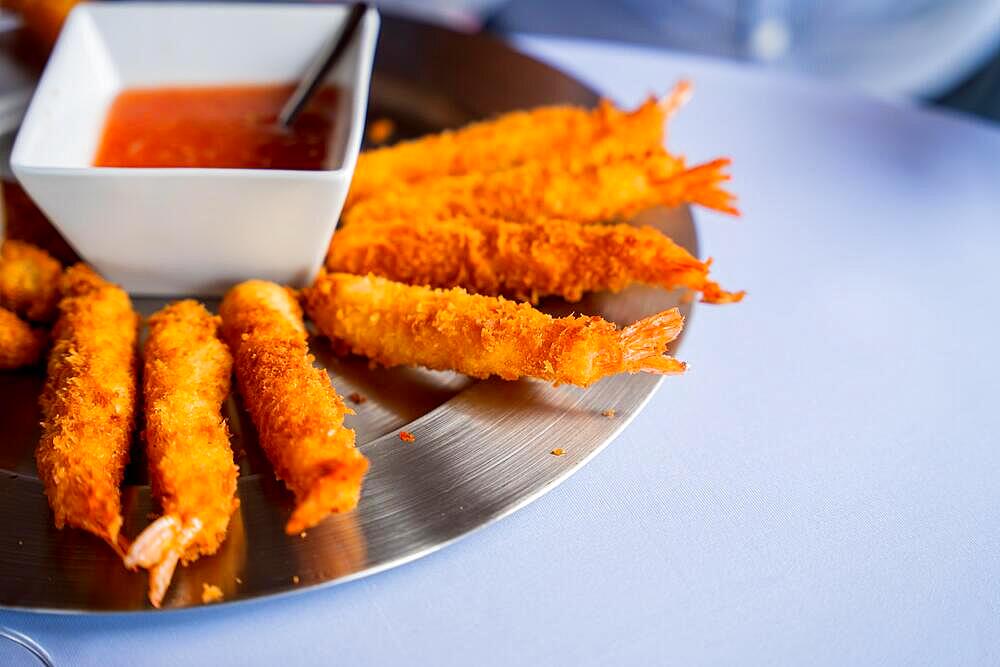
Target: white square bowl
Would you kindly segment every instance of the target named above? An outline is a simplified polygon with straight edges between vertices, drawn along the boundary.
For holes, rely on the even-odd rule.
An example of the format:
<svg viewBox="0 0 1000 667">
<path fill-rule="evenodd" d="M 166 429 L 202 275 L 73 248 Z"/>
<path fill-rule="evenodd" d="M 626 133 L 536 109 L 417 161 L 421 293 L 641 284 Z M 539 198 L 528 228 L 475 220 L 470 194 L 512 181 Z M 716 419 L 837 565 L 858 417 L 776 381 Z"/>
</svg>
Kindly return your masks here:
<svg viewBox="0 0 1000 667">
<path fill-rule="evenodd" d="M 311 281 L 319 269 L 345 199 L 360 147 L 379 20 L 376 10 L 368 10 L 343 59 L 326 80 L 339 89 L 337 114 L 326 171 L 195 168 L 112 168 L 92 166 L 109 107 L 120 91 L 132 87 L 277 83 L 298 80 L 313 57 L 345 20 L 349 8 L 335 5 L 178 4 L 158 3 L 81 4 L 69 17 L 41 79 L 16 140 L 11 159 L 13 171 L 25 189 L 81 255 L 109 279 L 140 295 L 218 295 L 237 282 L 254 276 L 296 286 Z"/>
</svg>

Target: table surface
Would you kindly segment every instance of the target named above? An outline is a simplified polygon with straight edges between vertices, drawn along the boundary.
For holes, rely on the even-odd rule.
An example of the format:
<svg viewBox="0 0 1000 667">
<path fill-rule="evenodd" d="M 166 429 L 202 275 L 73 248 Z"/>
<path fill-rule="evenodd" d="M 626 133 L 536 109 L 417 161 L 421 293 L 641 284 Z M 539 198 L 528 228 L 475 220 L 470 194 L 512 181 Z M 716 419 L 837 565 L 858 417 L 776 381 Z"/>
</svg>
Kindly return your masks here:
<svg viewBox="0 0 1000 667">
<path fill-rule="evenodd" d="M 117 661 L 156 664 L 614 664 L 996 664 L 1000 659 L 1000 409 L 1000 369 L 994 341 L 1000 318 L 990 300 L 1000 289 L 1000 131 L 951 116 L 890 104 L 793 78 L 645 49 L 576 41 L 521 39 L 519 46 L 573 72 L 628 105 L 686 75 L 696 82 L 696 97 L 670 126 L 669 146 L 695 160 L 730 154 L 743 217 L 740 221 L 698 211 L 703 246 L 725 285 L 750 291 L 741 306 L 696 308 L 679 355 L 692 365 L 689 374 L 670 380 L 623 434 L 583 470 L 526 509 L 431 556 L 377 576 L 315 592 L 228 607 L 138 616 L 54 616 L 0 611 L 0 624 L 34 637 L 59 664 L 96 665 Z"/>
</svg>

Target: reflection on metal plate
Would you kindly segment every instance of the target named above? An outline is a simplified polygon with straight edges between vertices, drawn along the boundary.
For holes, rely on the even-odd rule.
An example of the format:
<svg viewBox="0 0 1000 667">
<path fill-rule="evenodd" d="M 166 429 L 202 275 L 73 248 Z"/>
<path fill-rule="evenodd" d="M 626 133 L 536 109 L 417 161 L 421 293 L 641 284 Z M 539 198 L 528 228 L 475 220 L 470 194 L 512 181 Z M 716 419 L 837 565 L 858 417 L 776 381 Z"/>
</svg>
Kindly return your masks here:
<svg viewBox="0 0 1000 667">
<path fill-rule="evenodd" d="M 256 442 L 255 430 L 235 398 L 226 404 L 240 470 L 240 506 L 220 553 L 179 569 L 163 605 L 168 609 L 200 604 L 203 581 L 221 587 L 226 602 L 282 593 L 367 575 L 419 557 L 509 513 L 554 487 L 601 449 L 641 408 L 661 380 L 647 375 L 612 377 L 586 390 L 531 381 L 473 381 L 460 375 L 407 368 L 372 370 L 364 359 L 336 359 L 322 340 L 312 346 L 341 395 L 359 394 L 367 399 L 346 422 L 357 431 L 359 446 L 372 462 L 359 508 L 351 514 L 331 517 L 302 537 L 286 537 L 282 528 L 291 508 L 291 495 L 276 481 Z M 40 371 L 0 374 L 0 606 L 59 611 L 147 610 L 145 574 L 128 572 L 104 543 L 79 530 L 55 530 L 34 466 L 33 453 L 39 437 L 37 396 L 43 380 Z M 371 101 L 370 118 L 391 117 L 405 137 L 513 109 L 558 102 L 593 104 L 597 96 L 577 82 L 486 37 L 463 35 L 390 18 L 384 24 Z M 616 295 L 593 294 L 575 305 L 549 299 L 542 306 L 554 315 L 582 311 L 625 324 L 677 304 L 688 314 L 678 295 L 636 286 Z M 141 448 L 135 447 L 124 490 L 125 535 L 135 536 L 148 522 L 151 506 Z M 695 230 L 688 209 L 648 211 L 643 217 L 695 252 Z M 161 300 L 137 300 L 139 310 L 147 315 L 165 303 Z M 415 434 L 415 443 L 403 443 L 397 435 L 402 428 Z M 555 446 L 566 450 L 562 457 L 549 454 Z M 616 412 L 612 419 L 601 414 L 610 408 Z"/>
<path fill-rule="evenodd" d="M 15 630 L 0 626 L 0 665 L 7 667 L 50 667 L 54 664 L 46 651 L 33 640 L 25 635 Z"/>
</svg>

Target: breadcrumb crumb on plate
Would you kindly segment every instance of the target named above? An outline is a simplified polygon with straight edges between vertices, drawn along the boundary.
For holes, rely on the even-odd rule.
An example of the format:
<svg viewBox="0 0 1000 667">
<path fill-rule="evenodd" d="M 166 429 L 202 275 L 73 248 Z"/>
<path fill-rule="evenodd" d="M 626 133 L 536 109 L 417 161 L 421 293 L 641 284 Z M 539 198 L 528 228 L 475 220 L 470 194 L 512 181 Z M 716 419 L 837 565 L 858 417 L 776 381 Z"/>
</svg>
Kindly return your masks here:
<svg viewBox="0 0 1000 667">
<path fill-rule="evenodd" d="M 207 604 L 220 602 L 224 599 L 224 595 L 222 591 L 218 586 L 212 584 L 204 583 L 202 585 L 202 593 L 201 598 L 203 604 Z"/>
<path fill-rule="evenodd" d="M 565 454 L 565 450 L 561 448 L 556 448 L 550 451 L 550 453 L 555 456 L 562 456 Z"/>
<path fill-rule="evenodd" d="M 388 141 L 395 133 L 396 127 L 394 122 L 388 118 L 379 118 L 372 122 L 367 131 L 367 137 L 369 141 L 375 144 L 382 144 Z"/>
<path fill-rule="evenodd" d="M 616 413 L 614 409 L 607 409 L 602 411 L 601 415 L 607 418 L 611 418 L 615 417 Z"/>
<path fill-rule="evenodd" d="M 413 434 L 409 432 L 404 430 L 405 431 L 400 431 L 399 436 L 400 440 L 404 442 L 410 443 L 414 442 L 416 438 Z"/>
</svg>

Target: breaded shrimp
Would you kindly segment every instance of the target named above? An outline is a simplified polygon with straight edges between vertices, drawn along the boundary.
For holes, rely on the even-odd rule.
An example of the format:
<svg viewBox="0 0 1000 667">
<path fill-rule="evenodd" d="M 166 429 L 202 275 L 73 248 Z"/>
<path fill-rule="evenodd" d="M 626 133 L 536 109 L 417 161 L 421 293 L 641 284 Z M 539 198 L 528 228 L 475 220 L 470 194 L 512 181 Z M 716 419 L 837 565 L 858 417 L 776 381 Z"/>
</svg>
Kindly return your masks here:
<svg viewBox="0 0 1000 667">
<path fill-rule="evenodd" d="M 149 569 L 149 599 L 155 607 L 159 607 L 179 559 L 186 564 L 203 555 L 214 554 L 225 539 L 230 517 L 240 503 L 236 497 L 238 468 L 234 462 L 227 427 L 220 410 L 229 393 L 232 358 L 226 345 L 218 336 L 219 320 L 196 301 L 186 300 L 169 305 L 149 318 L 150 331 L 144 347 L 145 357 L 143 380 L 146 444 L 153 495 L 164 513 L 137 537 L 123 560 L 130 569 L 140 566 Z"/>
<path fill-rule="evenodd" d="M 127 294 L 118 287 L 104 281 L 86 265 L 79 264 L 67 269 L 61 281 L 62 298 L 59 304 L 59 316 L 53 331 L 53 347 L 49 357 L 47 379 L 40 401 L 43 416 L 41 441 L 36 453 L 37 466 L 58 528 L 68 525 L 90 531 L 120 551 L 119 534 L 122 523 L 120 489 L 134 426 L 137 372 L 136 347 L 138 320 Z"/>
<path fill-rule="evenodd" d="M 370 273 L 400 282 L 441 288 L 462 287 L 479 294 L 512 296 L 536 302 L 540 296 L 558 295 L 570 301 L 578 301 L 586 291 L 618 291 L 635 282 L 660 286 L 666 289 L 684 287 L 702 292 L 704 302 L 717 303 L 739 301 L 744 294 L 726 292 L 708 278 L 709 263 L 700 261 L 655 228 L 626 225 L 589 225 L 557 220 L 522 224 L 477 217 L 439 221 L 420 219 L 365 225 L 348 225 L 333 236 L 326 262 L 327 270 L 362 275 Z"/>
<path fill-rule="evenodd" d="M 0 370 L 11 370 L 35 364 L 39 361 L 47 340 L 47 333 L 42 330 L 34 330 L 14 313 L 0 306 Z"/>
<path fill-rule="evenodd" d="M 295 534 L 318 523 L 329 513 L 351 511 L 357 504 L 368 461 L 354 446 L 355 432 L 343 425 L 344 415 L 351 413 L 333 388 L 325 371 L 313 365 L 300 307 L 290 291 L 275 284 L 263 281 L 248 281 L 234 287 L 226 295 L 220 308 L 223 335 L 233 352 L 238 386 L 245 405 L 257 429 L 260 442 L 277 475 L 296 496 L 297 505 L 286 526 L 286 533 Z"/>
<path fill-rule="evenodd" d="M 393 189 L 359 202 L 343 214 L 345 224 L 368 223 L 418 218 L 448 219 L 458 216 L 483 216 L 523 222 L 554 218 L 586 223 L 621 221 L 655 205 L 673 206 L 685 203 L 696 203 L 736 215 L 731 196 L 719 186 L 730 177 L 724 172 L 730 160 L 721 159 L 687 170 L 682 159 L 671 156 L 661 149 L 644 155 L 623 157 L 608 161 L 594 160 L 568 164 L 558 158 L 536 161 L 492 173 L 470 173 Z"/>
<path fill-rule="evenodd" d="M 14 240 L 6 240 L 0 250 L 0 307 L 4 307 L 29 320 L 40 322 L 51 322 L 54 318 L 59 297 L 59 281 L 62 271 L 60 263 L 44 251 L 27 243 Z"/>
<path fill-rule="evenodd" d="M 681 331 L 683 319 L 676 309 L 661 312 L 620 330 L 600 317 L 573 316 L 556 319 L 528 305 L 495 297 L 472 295 L 460 288 L 445 290 L 411 286 L 372 276 L 363 277 L 337 273 L 321 275 L 305 295 L 308 313 L 323 334 L 346 345 L 354 352 L 386 366 L 417 365 L 438 370 L 455 370 L 480 379 L 495 375 L 508 380 L 529 376 L 552 382 L 587 386 L 609 375 L 626 372 L 680 373 L 686 368 L 682 362 L 664 355 L 666 347 Z"/>
<path fill-rule="evenodd" d="M 362 153 L 359 157 L 346 207 L 398 185 L 475 172 L 492 172 L 533 160 L 559 154 L 568 159 L 588 154 L 607 160 L 615 157 L 646 153 L 663 145 L 665 120 L 689 97 L 690 85 L 682 81 L 662 101 L 651 98 L 631 112 L 623 111 L 605 99 L 593 110 L 570 106 L 553 106 L 507 113 L 496 118 L 471 124 L 458 130 L 439 133 L 387 147 Z"/>
</svg>

